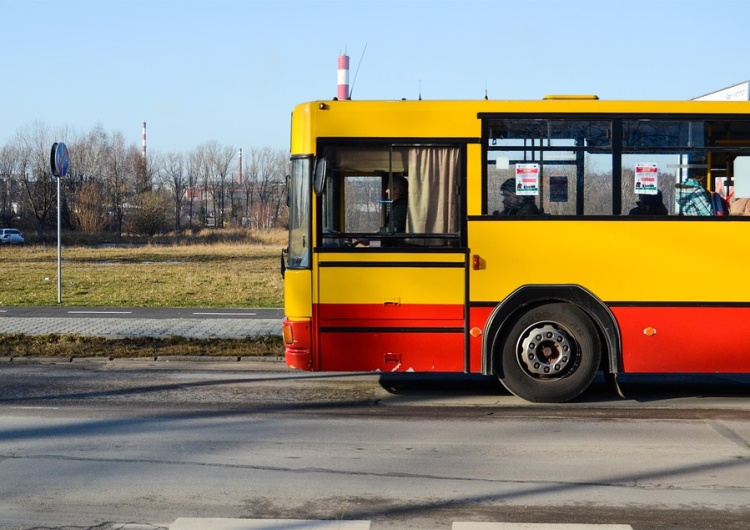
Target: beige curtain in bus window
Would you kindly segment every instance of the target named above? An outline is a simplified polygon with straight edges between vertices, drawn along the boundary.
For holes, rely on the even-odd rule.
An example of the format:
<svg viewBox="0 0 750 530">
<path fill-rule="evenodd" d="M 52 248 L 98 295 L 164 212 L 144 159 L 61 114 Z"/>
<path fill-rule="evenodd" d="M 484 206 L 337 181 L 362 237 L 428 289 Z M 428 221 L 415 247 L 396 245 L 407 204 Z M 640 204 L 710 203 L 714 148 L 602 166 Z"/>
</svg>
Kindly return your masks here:
<svg viewBox="0 0 750 530">
<path fill-rule="evenodd" d="M 457 233 L 457 203 L 455 193 L 459 163 L 459 149 L 454 147 L 427 147 L 409 149 L 408 174 L 408 212 L 406 233 Z"/>
</svg>

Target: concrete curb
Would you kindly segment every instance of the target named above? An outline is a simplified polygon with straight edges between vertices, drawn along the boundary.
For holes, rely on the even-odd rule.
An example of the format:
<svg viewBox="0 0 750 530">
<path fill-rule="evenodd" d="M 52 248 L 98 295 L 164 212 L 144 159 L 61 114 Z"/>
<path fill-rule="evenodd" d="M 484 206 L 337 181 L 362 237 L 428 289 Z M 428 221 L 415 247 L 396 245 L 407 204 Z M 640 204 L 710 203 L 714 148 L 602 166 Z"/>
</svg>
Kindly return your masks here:
<svg viewBox="0 0 750 530">
<path fill-rule="evenodd" d="M 285 359 L 281 356 L 182 356 L 178 355 L 172 356 L 165 355 L 156 357 L 124 357 L 112 358 L 104 356 L 89 356 L 81 357 L 59 356 L 55 357 L 43 356 L 0 356 L 0 364 L 9 363 L 27 364 L 36 363 L 40 364 L 81 363 L 87 363 L 98 362 L 102 363 L 121 362 L 152 362 L 163 363 L 174 362 L 239 364 L 258 363 L 272 365 L 285 365 Z"/>
</svg>

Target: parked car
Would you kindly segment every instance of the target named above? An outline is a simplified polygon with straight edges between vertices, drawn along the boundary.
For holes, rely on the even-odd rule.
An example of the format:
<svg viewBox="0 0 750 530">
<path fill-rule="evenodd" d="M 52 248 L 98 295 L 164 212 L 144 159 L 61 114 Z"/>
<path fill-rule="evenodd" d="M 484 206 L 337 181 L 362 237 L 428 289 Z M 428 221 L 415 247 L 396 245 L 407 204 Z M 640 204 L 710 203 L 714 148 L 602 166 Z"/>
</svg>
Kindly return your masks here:
<svg viewBox="0 0 750 530">
<path fill-rule="evenodd" d="M 0 229 L 0 243 L 5 244 L 23 244 L 25 241 L 23 234 L 17 229 Z"/>
</svg>

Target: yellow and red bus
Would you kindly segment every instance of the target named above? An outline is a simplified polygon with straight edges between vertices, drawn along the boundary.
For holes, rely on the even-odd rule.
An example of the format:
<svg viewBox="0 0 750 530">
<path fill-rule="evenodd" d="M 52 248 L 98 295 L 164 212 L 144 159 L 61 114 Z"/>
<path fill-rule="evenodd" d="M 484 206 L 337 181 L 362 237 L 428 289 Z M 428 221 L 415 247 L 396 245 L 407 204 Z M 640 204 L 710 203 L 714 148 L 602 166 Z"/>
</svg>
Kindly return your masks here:
<svg viewBox="0 0 750 530">
<path fill-rule="evenodd" d="M 452 372 L 496 375 L 511 393 L 533 402 L 561 402 L 573 399 L 589 386 L 600 370 L 613 381 L 622 373 L 750 373 L 750 343 L 741 338 L 750 320 L 750 218 L 734 214 L 734 207 L 750 196 L 750 102 L 666 101 L 606 101 L 584 96 L 549 96 L 539 101 L 316 101 L 297 106 L 292 113 L 289 191 L 290 231 L 285 267 L 285 355 L 289 367 L 318 371 Z M 406 208 L 406 227 L 399 230 L 391 219 L 397 208 Z M 401 199 L 388 192 L 408 183 Z"/>
</svg>

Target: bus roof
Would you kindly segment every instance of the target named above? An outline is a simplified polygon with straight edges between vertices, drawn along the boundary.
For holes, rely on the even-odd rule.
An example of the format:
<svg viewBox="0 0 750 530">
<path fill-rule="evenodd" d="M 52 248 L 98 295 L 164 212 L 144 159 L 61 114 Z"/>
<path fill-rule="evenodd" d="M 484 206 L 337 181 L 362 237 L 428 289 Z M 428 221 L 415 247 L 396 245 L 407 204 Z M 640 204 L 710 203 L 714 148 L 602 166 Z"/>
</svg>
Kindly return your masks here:
<svg viewBox="0 0 750 530">
<path fill-rule="evenodd" d="M 303 103 L 295 107 L 292 117 L 291 150 L 293 154 L 315 153 L 316 138 L 389 138 L 398 139 L 461 138 L 478 140 L 481 136 L 481 118 L 504 115 L 516 118 L 520 116 L 590 119 L 600 114 L 608 116 L 631 115 L 646 119 L 661 117 L 724 115 L 750 115 L 750 101 L 727 101 L 605 100 L 590 96 L 554 96 L 539 100 L 335 100 L 320 100 Z"/>
<path fill-rule="evenodd" d="M 469 100 L 409 100 L 405 99 L 387 100 L 316 100 L 300 104 L 297 108 L 309 106 L 316 107 L 320 110 L 345 109 L 353 110 L 357 108 L 378 107 L 382 109 L 393 108 L 397 105 L 401 108 L 414 108 L 432 112 L 441 107 L 447 109 L 455 108 L 464 110 L 475 109 L 479 112 L 497 112 L 522 113 L 536 111 L 586 112 L 601 113 L 651 113 L 655 114 L 716 113 L 746 113 L 750 107 L 750 101 L 670 100 L 610 100 L 602 99 L 595 95 L 547 95 L 541 100 L 507 100 L 491 99 Z"/>
</svg>

